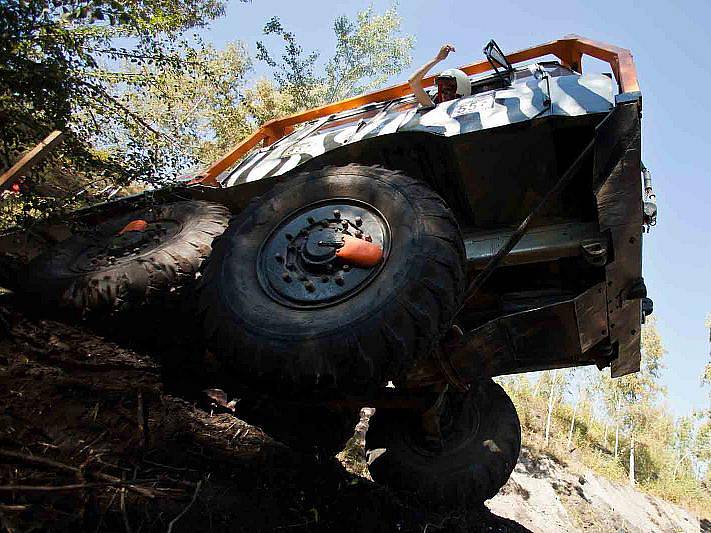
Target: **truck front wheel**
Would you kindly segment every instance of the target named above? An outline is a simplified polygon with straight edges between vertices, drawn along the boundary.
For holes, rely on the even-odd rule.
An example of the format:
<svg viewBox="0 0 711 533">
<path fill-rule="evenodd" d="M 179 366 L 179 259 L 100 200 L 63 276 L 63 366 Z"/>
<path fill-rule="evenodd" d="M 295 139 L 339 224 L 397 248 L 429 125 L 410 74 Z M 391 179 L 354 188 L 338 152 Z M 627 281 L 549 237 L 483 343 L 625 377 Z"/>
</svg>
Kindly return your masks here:
<svg viewBox="0 0 711 533">
<path fill-rule="evenodd" d="M 369 387 L 378 387 L 403 375 L 417 360 L 428 355 L 450 325 L 464 289 L 465 256 L 462 236 L 453 215 L 442 199 L 425 184 L 402 174 L 379 167 L 353 165 L 303 172 L 288 179 L 251 203 L 216 241 L 198 288 L 209 347 L 238 377 L 298 388 L 351 388 L 362 394 Z M 342 253 L 347 245 L 366 252 L 353 255 Z"/>
</svg>

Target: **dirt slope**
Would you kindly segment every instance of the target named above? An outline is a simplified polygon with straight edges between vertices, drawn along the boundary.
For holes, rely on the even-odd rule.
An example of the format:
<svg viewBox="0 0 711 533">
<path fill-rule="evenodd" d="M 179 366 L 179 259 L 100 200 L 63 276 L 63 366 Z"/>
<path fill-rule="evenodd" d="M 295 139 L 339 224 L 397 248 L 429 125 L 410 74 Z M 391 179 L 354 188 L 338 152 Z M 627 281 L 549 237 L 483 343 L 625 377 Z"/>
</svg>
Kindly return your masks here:
<svg viewBox="0 0 711 533">
<path fill-rule="evenodd" d="M 324 531 L 381 532 L 464 531 L 525 532 L 517 523 L 494 516 L 485 507 L 443 515 L 429 513 L 418 504 L 345 470 L 338 460 L 297 452 L 232 413 L 193 398 L 178 397 L 175 391 L 190 383 L 198 394 L 204 385 L 196 370 L 179 384 L 172 383 L 155 359 L 125 348 L 74 327 L 47 320 L 28 320 L 13 310 L 0 306 L 0 529 L 13 532 L 32 531 L 171 531 L 299 532 Z M 165 349 L 164 359 L 179 357 L 174 346 Z M 246 399 L 236 403 L 238 416 Z M 361 451 L 355 451 L 356 460 L 362 462 Z"/>
<path fill-rule="evenodd" d="M 339 461 L 291 449 L 260 428 L 239 418 L 248 399 L 237 401 L 235 414 L 209 401 L 201 392 L 209 379 L 195 367 L 184 367 L 173 345 L 159 355 L 164 360 L 178 360 L 169 373 L 151 356 L 113 343 L 76 327 L 45 320 L 31 320 L 0 304 L 0 528 L 9 531 L 234 531 L 453 532 L 476 531 L 520 533 L 528 531 L 699 531 L 699 521 L 677 507 L 545 458 L 537 458 L 525 449 L 512 478 L 499 495 L 480 508 L 435 515 L 404 494 L 396 494 L 368 480 L 362 443 L 367 417 L 363 417 L 357 434 Z M 197 393 L 180 396 L 178 390 Z"/>
<path fill-rule="evenodd" d="M 627 533 L 648 532 L 699 532 L 701 527 L 699 519 L 680 507 L 637 490 L 630 486 L 617 484 L 595 474 L 571 458 L 567 465 L 563 465 L 546 456 L 537 455 L 524 448 L 513 475 L 497 496 L 487 502 L 487 507 L 495 514 L 514 520 L 534 532 L 558 533 L 569 532 L 594 532 L 623 531 Z"/>
</svg>

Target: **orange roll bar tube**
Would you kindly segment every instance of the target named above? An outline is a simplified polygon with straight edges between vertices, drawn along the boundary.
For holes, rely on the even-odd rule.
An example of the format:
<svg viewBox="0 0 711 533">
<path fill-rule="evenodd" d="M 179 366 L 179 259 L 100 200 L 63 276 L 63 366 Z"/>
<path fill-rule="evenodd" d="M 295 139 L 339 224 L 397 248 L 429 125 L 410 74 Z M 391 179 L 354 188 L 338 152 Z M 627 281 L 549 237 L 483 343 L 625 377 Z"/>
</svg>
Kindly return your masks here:
<svg viewBox="0 0 711 533">
<path fill-rule="evenodd" d="M 376 102 L 388 101 L 411 94 L 411 90 L 407 82 L 378 91 L 358 96 L 267 122 L 250 136 L 239 143 L 227 154 L 208 168 L 195 182 L 205 185 L 218 186 L 217 177 L 232 166 L 262 141 L 267 146 L 277 141 L 293 130 L 295 125 Z M 569 35 L 560 39 L 506 55 L 509 62 L 514 64 L 548 55 L 553 55 L 559 58 L 561 62 L 578 72 L 582 72 L 582 56 L 587 55 L 608 62 L 617 81 L 620 93 L 639 92 L 636 70 L 631 52 L 626 49 L 584 38 L 577 35 Z M 480 74 L 493 69 L 488 61 L 484 60 L 461 68 L 468 75 Z M 422 81 L 425 86 L 433 85 L 435 76 L 429 76 Z"/>
</svg>

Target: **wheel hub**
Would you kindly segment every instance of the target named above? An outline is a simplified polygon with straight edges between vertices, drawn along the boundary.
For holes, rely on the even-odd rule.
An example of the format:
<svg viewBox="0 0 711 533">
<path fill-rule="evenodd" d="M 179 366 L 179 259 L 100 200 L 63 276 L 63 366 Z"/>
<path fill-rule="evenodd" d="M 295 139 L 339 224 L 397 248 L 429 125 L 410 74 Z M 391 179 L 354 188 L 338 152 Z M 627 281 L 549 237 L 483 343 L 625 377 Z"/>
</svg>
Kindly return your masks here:
<svg viewBox="0 0 711 533">
<path fill-rule="evenodd" d="M 79 272 L 89 272 L 133 260 L 136 256 L 154 248 L 162 242 L 179 231 L 180 225 L 176 220 L 159 219 L 147 222 L 144 228 L 139 231 L 130 230 L 106 236 L 99 236 L 77 257 L 72 266 L 72 270 Z"/>
<path fill-rule="evenodd" d="M 376 208 L 364 202 L 350 199 L 333 199 L 312 204 L 285 218 L 267 238 L 261 248 L 258 259 L 257 270 L 261 286 L 272 299 L 291 307 L 316 307 L 330 305 L 346 299 L 366 286 L 380 271 L 387 258 L 390 246 L 390 231 L 386 220 Z M 383 256 L 378 263 L 369 267 L 358 266 L 338 256 L 338 251 L 343 247 L 345 237 L 361 239 L 381 248 Z"/>
</svg>

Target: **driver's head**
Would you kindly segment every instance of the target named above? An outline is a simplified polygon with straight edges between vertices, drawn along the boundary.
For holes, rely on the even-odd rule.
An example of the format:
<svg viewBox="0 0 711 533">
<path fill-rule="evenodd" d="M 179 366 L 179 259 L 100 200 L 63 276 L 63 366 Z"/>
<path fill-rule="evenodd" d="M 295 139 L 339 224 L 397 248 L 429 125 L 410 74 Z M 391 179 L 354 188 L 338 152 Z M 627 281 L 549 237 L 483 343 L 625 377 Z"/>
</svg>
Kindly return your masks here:
<svg viewBox="0 0 711 533">
<path fill-rule="evenodd" d="M 448 69 L 437 76 L 435 80 L 438 90 L 436 98 L 436 103 L 440 103 L 452 100 L 461 97 L 471 95 L 471 83 L 467 75 L 462 71 L 458 69 Z"/>
</svg>

